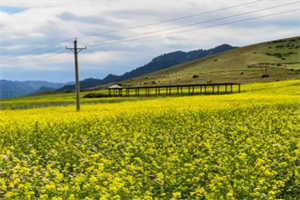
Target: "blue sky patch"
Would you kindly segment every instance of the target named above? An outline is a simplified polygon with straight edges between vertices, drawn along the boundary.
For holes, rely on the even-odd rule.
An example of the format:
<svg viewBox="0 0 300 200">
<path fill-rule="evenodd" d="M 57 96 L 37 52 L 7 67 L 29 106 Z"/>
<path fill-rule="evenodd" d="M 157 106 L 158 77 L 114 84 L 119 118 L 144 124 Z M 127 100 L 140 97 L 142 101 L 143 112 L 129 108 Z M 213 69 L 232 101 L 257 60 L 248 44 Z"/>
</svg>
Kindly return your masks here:
<svg viewBox="0 0 300 200">
<path fill-rule="evenodd" d="M 13 14 L 22 12 L 28 9 L 24 7 L 16 7 L 4 6 L 0 6 L 0 12 L 4 12 L 9 14 Z"/>
</svg>

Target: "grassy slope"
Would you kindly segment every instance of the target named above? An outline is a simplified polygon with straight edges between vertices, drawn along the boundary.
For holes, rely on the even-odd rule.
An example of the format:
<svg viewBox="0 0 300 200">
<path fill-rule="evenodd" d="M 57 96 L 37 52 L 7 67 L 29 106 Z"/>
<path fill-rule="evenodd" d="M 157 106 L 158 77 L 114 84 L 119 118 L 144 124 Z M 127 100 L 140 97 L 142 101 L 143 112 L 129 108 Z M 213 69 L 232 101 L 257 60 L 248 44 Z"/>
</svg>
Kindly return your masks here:
<svg viewBox="0 0 300 200">
<path fill-rule="evenodd" d="M 249 46 L 225 52 L 218 55 L 194 61 L 173 67 L 127 81 L 124 83 L 131 85 L 151 85 L 153 81 L 161 85 L 167 84 L 190 83 L 206 83 L 207 81 L 216 82 L 230 82 L 232 81 L 245 83 L 246 82 L 252 82 L 271 81 L 296 79 L 300 78 L 300 37 L 296 37 L 277 41 L 273 41 Z M 269 69 L 266 73 L 271 77 L 264 79 L 261 77 L 265 72 L 265 65 Z M 193 78 L 194 75 L 200 76 L 197 78 Z"/>
</svg>

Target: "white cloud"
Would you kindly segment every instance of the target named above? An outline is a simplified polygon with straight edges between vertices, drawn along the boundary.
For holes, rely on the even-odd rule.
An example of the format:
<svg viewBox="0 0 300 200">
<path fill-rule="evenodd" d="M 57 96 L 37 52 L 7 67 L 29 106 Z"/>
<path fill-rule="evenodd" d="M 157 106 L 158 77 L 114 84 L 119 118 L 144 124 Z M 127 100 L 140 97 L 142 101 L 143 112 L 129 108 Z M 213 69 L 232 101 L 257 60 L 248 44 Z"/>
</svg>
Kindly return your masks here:
<svg viewBox="0 0 300 200">
<path fill-rule="evenodd" d="M 255 1 L 253 0 L 242 1 L 234 0 L 183 0 L 174 2 L 173 0 L 100 0 L 0 0 L 0 6 L 21 7 L 28 8 L 22 12 L 11 14 L 0 11 L 0 48 L 1 58 L 0 69 L 18 68 L 24 70 L 67 70 L 72 63 L 72 55 L 65 53 L 54 53 L 63 48 L 74 38 L 78 36 L 80 44 L 89 46 L 89 53 L 81 55 L 80 62 L 89 69 L 94 69 L 96 74 L 99 70 L 103 74 L 112 72 L 122 73 L 144 64 L 153 57 L 168 51 L 197 49 L 202 48 L 210 48 L 221 43 L 229 43 L 235 45 L 244 45 L 269 40 L 300 35 L 299 24 L 296 20 L 300 18 L 300 13 L 296 12 L 281 16 L 274 16 L 269 18 L 225 26 L 218 26 L 207 29 L 205 24 L 199 24 L 190 28 L 187 24 L 195 23 L 211 19 L 216 19 L 228 16 L 284 4 L 296 1 L 263 0 L 236 8 L 219 12 L 212 12 L 201 16 L 200 13 Z M 300 3 L 283 7 L 275 8 L 246 16 L 258 17 L 262 15 L 300 8 Z M 181 20 L 149 26 L 132 29 L 134 27 L 145 24 L 150 24 L 187 15 L 199 15 Z M 101 45 L 106 40 L 142 37 L 140 40 L 131 40 L 127 42 L 117 42 Z M 142 38 L 143 33 L 150 33 L 151 37 Z M 234 17 L 228 21 L 241 19 L 241 17 Z M 176 30 L 187 30 L 180 33 Z"/>
<path fill-rule="evenodd" d="M 107 52 L 96 52 L 84 54 L 81 55 L 81 60 L 84 62 L 99 62 L 106 63 L 110 61 L 116 59 L 114 60 L 120 59 L 125 57 L 130 54 L 125 52 L 111 51 Z"/>
<path fill-rule="evenodd" d="M 27 64 L 28 69 L 37 69 L 41 70 L 44 69 L 45 71 L 50 70 L 64 70 L 64 66 L 60 64 L 72 64 L 73 60 L 73 56 L 71 52 L 65 52 L 67 53 L 52 54 L 54 53 L 35 55 L 13 56 L 0 56 L 0 59 L 4 62 L 1 62 L 0 67 L 5 68 L 16 67 L 16 66 L 20 67 Z M 118 60 L 126 58 L 130 54 L 125 52 L 120 52 L 112 51 L 110 52 L 98 52 L 86 53 L 80 54 L 80 61 L 84 63 L 98 63 L 99 65 L 108 63 L 112 60 Z M 55 63 L 56 67 L 46 68 L 44 67 L 53 65 Z M 15 65 L 10 65 L 12 61 Z"/>
</svg>

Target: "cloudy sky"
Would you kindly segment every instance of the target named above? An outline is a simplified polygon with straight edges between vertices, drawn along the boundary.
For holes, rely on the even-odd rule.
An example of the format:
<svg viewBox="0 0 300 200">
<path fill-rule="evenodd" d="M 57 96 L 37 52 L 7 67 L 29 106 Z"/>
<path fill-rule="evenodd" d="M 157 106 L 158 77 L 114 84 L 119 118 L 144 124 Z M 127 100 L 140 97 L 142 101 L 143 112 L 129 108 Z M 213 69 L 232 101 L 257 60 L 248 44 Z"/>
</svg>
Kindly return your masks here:
<svg viewBox="0 0 300 200">
<path fill-rule="evenodd" d="M 182 0 L 178 1 L 170 0 L 0 0 L 0 79 L 19 80 L 44 80 L 60 82 L 72 81 L 74 77 L 73 56 L 70 51 L 65 50 L 65 46 L 72 46 L 72 40 L 77 37 L 81 46 L 87 46 L 89 50 L 83 51 L 80 55 L 80 73 L 81 79 L 92 77 L 101 78 L 110 73 L 120 74 L 145 64 L 155 57 L 164 53 L 180 50 L 208 49 L 226 43 L 237 46 L 243 46 L 264 41 L 300 35 L 300 1 L 292 0 L 247 0 L 243 1 L 237 0 Z"/>
</svg>

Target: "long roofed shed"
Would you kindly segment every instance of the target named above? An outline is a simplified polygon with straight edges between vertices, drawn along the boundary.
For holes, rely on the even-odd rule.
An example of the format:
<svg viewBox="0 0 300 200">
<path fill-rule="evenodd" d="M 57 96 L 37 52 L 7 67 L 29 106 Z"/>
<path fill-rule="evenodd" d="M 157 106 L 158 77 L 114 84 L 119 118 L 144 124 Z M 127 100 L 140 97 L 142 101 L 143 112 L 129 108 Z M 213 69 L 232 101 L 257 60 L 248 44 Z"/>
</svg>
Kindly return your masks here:
<svg viewBox="0 0 300 200">
<path fill-rule="evenodd" d="M 117 84 L 110 86 L 109 89 L 122 89 L 123 88 L 120 84 Z"/>
</svg>

